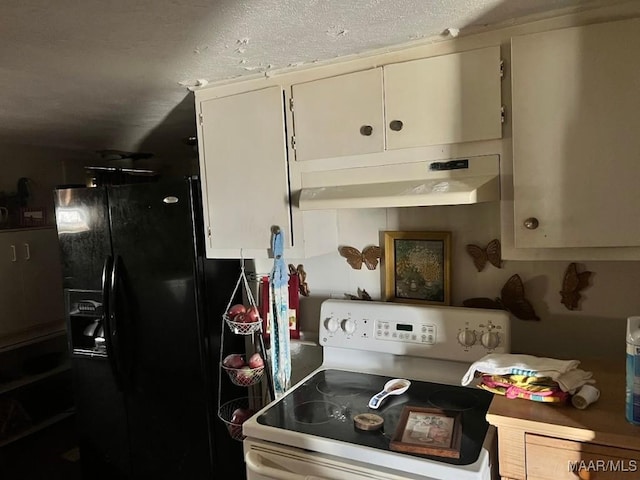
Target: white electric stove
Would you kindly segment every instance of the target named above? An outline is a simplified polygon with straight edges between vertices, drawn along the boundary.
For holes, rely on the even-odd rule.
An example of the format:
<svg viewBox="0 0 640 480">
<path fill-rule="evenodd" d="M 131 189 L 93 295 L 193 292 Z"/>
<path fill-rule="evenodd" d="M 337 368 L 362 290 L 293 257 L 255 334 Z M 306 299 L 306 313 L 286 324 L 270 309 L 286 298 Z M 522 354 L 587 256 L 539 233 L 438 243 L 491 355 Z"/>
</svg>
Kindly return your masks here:
<svg viewBox="0 0 640 480">
<path fill-rule="evenodd" d="M 460 387 L 460 380 L 472 362 L 491 352 L 508 353 L 510 348 L 510 317 L 505 311 L 346 300 L 327 300 L 322 304 L 319 332 L 320 343 L 323 348 L 323 365 L 292 387 L 282 398 L 269 404 L 244 423 L 244 449 L 248 480 L 354 480 L 359 479 L 392 480 L 489 480 L 498 476 L 495 430 L 486 423 L 485 415 L 493 395 L 477 387 Z M 437 448 L 417 448 L 418 453 L 392 450 L 390 445 L 405 406 L 433 409 L 444 414 L 443 419 L 455 418 L 461 429 L 461 440 L 453 453 L 442 454 Z M 406 393 L 387 397 L 377 410 L 368 407 L 371 397 L 382 390 L 386 382 L 395 378 L 405 378 L 412 382 Z M 383 418 L 381 429 L 365 430 L 355 427 L 354 416 L 370 412 Z M 407 444 L 434 446 L 444 438 L 431 438 L 428 433 L 419 440 L 408 439 Z"/>
</svg>

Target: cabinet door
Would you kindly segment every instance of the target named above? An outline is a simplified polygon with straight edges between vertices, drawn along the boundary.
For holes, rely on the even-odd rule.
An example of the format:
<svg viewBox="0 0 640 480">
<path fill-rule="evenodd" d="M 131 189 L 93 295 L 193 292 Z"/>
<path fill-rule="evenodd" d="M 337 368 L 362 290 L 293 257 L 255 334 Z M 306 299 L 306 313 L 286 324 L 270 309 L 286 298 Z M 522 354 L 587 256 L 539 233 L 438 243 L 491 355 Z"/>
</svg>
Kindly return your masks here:
<svg viewBox="0 0 640 480">
<path fill-rule="evenodd" d="M 640 56 L 630 53 L 640 51 L 640 19 L 634 19 L 520 36 L 512 38 L 512 66 L 515 247 L 612 247 L 640 245 L 640 223 L 636 221 L 640 212 L 640 164 L 637 157 L 640 150 Z M 529 229 L 524 225 L 527 218 L 535 218 L 539 224 L 528 222 Z"/>
<path fill-rule="evenodd" d="M 205 224 L 208 230 L 207 255 L 211 258 L 214 249 L 260 249 L 266 251 L 270 247 L 271 227 L 277 225 L 289 234 L 284 237 L 291 242 L 291 231 L 287 157 L 285 135 L 283 92 L 281 87 L 276 86 L 259 90 L 203 101 L 200 105 L 202 117 L 202 149 L 200 153 Z"/>
<path fill-rule="evenodd" d="M 22 293 L 22 288 L 20 262 L 18 256 L 19 242 L 18 233 L 14 232 L 0 232 L 0 346 L 2 343 L 1 337 L 11 335 L 22 330 L 24 322 L 24 303 Z"/>
<path fill-rule="evenodd" d="M 387 149 L 394 149 L 502 138 L 501 117 L 501 91 L 499 46 L 480 49 L 384 66 L 385 121 Z"/>
<path fill-rule="evenodd" d="M 21 231 L 17 236 L 18 243 L 17 247 L 18 255 L 21 266 L 25 314 L 24 328 L 26 329 L 57 322 L 62 323 L 64 318 L 62 278 L 60 256 L 56 229 L 34 229 Z"/>
<path fill-rule="evenodd" d="M 384 149 L 383 101 L 382 92 L 382 68 L 369 70 L 293 85 L 292 89 L 296 160 L 299 161 L 380 152 Z"/>
</svg>

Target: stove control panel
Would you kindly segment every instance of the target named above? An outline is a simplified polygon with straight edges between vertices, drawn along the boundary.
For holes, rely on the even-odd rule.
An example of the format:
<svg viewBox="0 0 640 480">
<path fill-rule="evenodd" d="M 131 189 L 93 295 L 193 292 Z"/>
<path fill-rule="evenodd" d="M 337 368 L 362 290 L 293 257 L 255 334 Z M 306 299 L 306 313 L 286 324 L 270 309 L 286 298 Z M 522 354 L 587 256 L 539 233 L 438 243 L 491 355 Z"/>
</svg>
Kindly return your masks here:
<svg viewBox="0 0 640 480">
<path fill-rule="evenodd" d="M 434 344 L 436 337 L 436 325 L 425 323 L 419 323 L 415 325 L 412 323 L 405 323 L 394 321 L 389 321 L 377 320 L 375 327 L 375 338 L 383 340 L 400 341 L 429 344 Z"/>
<path fill-rule="evenodd" d="M 455 307 L 440 307 L 380 302 L 329 299 L 322 303 L 319 330 L 320 344 L 324 347 L 331 347 L 442 359 L 464 361 L 474 361 L 489 353 L 510 353 L 510 317 L 506 311 Z"/>
</svg>

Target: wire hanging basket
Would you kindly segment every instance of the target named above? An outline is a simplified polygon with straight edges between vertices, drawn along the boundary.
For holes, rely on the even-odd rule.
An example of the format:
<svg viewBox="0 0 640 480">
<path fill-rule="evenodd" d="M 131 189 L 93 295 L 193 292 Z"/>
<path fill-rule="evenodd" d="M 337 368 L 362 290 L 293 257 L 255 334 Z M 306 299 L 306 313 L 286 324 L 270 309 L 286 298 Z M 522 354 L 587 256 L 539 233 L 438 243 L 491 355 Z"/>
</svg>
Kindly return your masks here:
<svg viewBox="0 0 640 480">
<path fill-rule="evenodd" d="M 227 313 L 223 314 L 223 318 L 229 328 L 234 334 L 245 335 L 249 335 L 260 330 L 262 326 L 262 320 L 259 316 L 257 321 L 253 322 L 242 322 L 234 321 Z"/>
<path fill-rule="evenodd" d="M 275 398 L 268 353 L 265 347 L 262 332 L 263 322 L 257 305 L 245 273 L 244 259 L 240 258 L 241 271 L 230 298 L 225 311 L 221 316 L 223 321 L 220 344 L 219 357 L 218 396 L 218 417 L 225 425 L 229 434 L 233 439 L 241 441 L 245 438 L 242 433 L 243 423 L 264 406 L 264 400 L 258 392 L 261 387 L 255 386 L 265 377 L 267 381 L 267 386 L 271 399 Z M 248 353 L 233 353 L 224 358 L 225 350 L 224 346 L 226 329 L 225 322 L 232 333 L 240 335 L 256 335 L 250 340 L 259 347 L 250 357 Z M 231 383 L 241 387 L 250 387 L 248 392 L 250 396 L 239 398 L 222 403 L 222 385 L 224 377 L 221 370 L 225 371 Z M 244 288 L 247 304 L 232 306 L 239 288 Z M 259 362 L 254 358 L 258 354 L 263 361 Z"/>
<path fill-rule="evenodd" d="M 237 282 L 228 302 L 225 312 L 222 317 L 229 328 L 234 334 L 245 335 L 250 335 L 262 329 L 263 321 L 259 314 L 259 310 L 245 274 L 243 266 Z M 242 312 L 232 317 L 229 313 L 238 290 L 242 286 L 244 288 L 249 304 L 248 308 L 246 308 L 246 312 Z M 253 315 L 244 314 L 250 311 Z"/>
<path fill-rule="evenodd" d="M 223 361 L 222 367 L 226 372 L 232 383 L 238 386 L 248 387 L 260 382 L 264 374 L 264 366 L 253 368 L 244 362 L 244 356 L 240 356 L 242 359 L 244 364 L 242 367 L 236 368 L 225 365 Z"/>
<path fill-rule="evenodd" d="M 224 423 L 230 436 L 235 440 L 242 441 L 245 437 L 242 431 L 242 424 L 258 410 L 260 405 L 260 397 L 240 397 L 227 402 L 221 405 L 218 412 L 219 417 Z"/>
</svg>

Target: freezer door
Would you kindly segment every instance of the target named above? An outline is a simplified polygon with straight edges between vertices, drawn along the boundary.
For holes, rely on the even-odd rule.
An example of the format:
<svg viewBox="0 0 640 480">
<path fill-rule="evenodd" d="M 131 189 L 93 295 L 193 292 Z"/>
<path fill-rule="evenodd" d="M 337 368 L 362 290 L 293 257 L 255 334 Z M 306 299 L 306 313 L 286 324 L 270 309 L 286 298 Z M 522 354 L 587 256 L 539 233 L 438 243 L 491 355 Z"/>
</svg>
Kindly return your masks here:
<svg viewBox="0 0 640 480">
<path fill-rule="evenodd" d="M 104 188 L 70 188 L 54 190 L 55 210 L 56 220 L 63 272 L 63 285 L 65 289 L 101 290 L 102 270 L 105 258 L 111 254 L 111 248 L 106 191 Z"/>
<path fill-rule="evenodd" d="M 78 427 L 79 443 L 83 475 L 83 478 L 95 480 L 122 480 L 131 478 L 131 469 L 127 439 L 127 420 L 125 415 L 123 395 L 116 387 L 108 360 L 104 357 L 74 356 L 72 366 L 75 399 L 77 408 L 76 419 Z"/>
<path fill-rule="evenodd" d="M 212 406 L 207 396 L 207 380 L 204 370 L 204 329 L 196 296 L 199 291 L 190 188 L 187 182 L 116 186 L 109 188 L 108 192 L 116 277 L 112 286 L 111 328 L 115 331 L 118 347 L 118 363 L 121 367 L 129 425 L 133 478 L 179 479 L 212 479 L 212 453 L 209 436 Z"/>
</svg>

